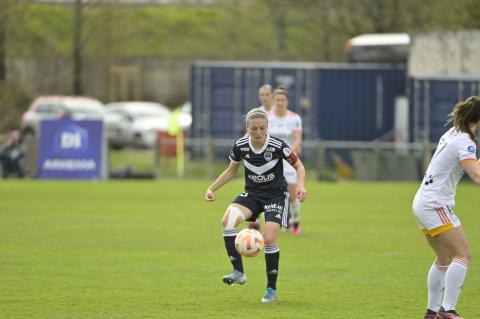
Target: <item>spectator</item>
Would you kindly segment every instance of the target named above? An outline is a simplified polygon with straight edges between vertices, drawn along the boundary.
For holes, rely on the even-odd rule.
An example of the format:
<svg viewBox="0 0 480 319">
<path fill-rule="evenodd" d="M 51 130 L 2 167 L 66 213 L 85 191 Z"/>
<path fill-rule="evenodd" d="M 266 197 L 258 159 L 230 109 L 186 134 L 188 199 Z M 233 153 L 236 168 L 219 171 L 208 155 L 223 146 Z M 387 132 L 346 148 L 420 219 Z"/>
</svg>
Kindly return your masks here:
<svg viewBox="0 0 480 319">
<path fill-rule="evenodd" d="M 5 144 L 2 148 L 0 152 L 0 160 L 2 171 L 2 177 L 7 178 L 12 176 L 16 176 L 22 178 L 25 176 L 25 157 L 21 145 L 20 131 L 14 129 L 9 135 Z"/>
</svg>

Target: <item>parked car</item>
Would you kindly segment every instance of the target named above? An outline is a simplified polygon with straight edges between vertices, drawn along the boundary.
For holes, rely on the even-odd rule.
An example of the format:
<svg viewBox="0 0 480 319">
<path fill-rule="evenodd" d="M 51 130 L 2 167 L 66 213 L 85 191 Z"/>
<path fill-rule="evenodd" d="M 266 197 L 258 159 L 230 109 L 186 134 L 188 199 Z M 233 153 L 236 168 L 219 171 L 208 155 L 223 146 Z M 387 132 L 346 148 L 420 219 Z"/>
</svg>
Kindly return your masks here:
<svg viewBox="0 0 480 319">
<path fill-rule="evenodd" d="M 120 115 L 125 120 L 129 122 L 129 127 L 127 135 L 126 133 L 124 143 L 138 147 L 145 147 L 150 148 L 155 145 L 158 133 L 159 132 L 168 130 L 169 120 L 171 112 L 165 105 L 153 102 L 116 102 L 107 104 L 107 109 L 109 113 Z"/>
<path fill-rule="evenodd" d="M 94 98 L 79 96 L 62 96 L 41 96 L 35 99 L 31 104 L 29 108 L 22 116 L 21 125 L 22 133 L 25 138 L 35 138 L 38 134 L 40 126 L 40 122 L 45 119 L 55 119 L 67 116 L 77 120 L 92 119 L 100 119 L 104 121 L 107 140 L 112 147 L 121 147 L 124 136 L 129 125 L 121 116 L 109 113 L 101 102 Z"/>
</svg>

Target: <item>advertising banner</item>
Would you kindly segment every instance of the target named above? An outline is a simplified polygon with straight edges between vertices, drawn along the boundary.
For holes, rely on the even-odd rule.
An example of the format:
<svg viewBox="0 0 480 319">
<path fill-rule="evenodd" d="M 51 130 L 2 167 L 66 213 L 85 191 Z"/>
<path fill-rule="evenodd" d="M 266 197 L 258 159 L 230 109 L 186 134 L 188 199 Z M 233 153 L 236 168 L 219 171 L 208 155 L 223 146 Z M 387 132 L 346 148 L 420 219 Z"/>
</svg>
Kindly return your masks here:
<svg viewBox="0 0 480 319">
<path fill-rule="evenodd" d="M 40 123 L 39 152 L 37 166 L 38 177 L 41 179 L 102 179 L 105 175 L 105 150 L 103 122 L 99 120 L 84 120 L 58 119 L 56 120 L 45 120 Z"/>
</svg>

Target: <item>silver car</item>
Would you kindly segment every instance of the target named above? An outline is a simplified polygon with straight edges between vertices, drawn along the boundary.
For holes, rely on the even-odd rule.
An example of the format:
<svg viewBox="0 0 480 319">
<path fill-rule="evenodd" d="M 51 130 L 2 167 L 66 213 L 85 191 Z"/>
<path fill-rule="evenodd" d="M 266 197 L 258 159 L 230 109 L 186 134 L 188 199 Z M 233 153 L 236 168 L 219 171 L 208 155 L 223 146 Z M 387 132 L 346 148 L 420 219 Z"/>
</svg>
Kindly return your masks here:
<svg viewBox="0 0 480 319">
<path fill-rule="evenodd" d="M 122 147 L 126 132 L 129 126 L 128 122 L 124 120 L 121 116 L 107 112 L 103 104 L 96 99 L 88 97 L 76 96 L 62 96 L 41 96 L 35 99 L 31 104 L 28 110 L 23 114 L 21 124 L 22 133 L 25 137 L 36 138 L 38 135 L 41 121 L 45 119 L 55 119 L 66 116 L 70 117 L 77 120 L 92 119 L 99 119 L 104 121 L 107 140 L 112 147 Z"/>
<path fill-rule="evenodd" d="M 149 102 L 114 102 L 106 105 L 107 109 L 109 113 L 118 115 L 125 119 L 129 123 L 128 134 L 127 133 L 125 143 L 136 147 L 149 148 L 153 147 L 156 142 L 158 133 L 163 132 L 168 130 L 169 121 L 171 112 L 165 105 L 159 103 Z"/>
</svg>

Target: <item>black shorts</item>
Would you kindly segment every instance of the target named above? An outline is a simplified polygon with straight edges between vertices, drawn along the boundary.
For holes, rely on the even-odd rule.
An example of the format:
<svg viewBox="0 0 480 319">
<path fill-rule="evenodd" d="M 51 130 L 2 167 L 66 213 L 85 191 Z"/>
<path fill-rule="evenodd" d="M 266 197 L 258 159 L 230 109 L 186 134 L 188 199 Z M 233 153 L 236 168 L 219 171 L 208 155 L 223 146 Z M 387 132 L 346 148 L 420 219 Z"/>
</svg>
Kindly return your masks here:
<svg viewBox="0 0 480 319">
<path fill-rule="evenodd" d="M 248 221 L 255 221 L 261 213 L 265 212 L 265 221 L 275 222 L 288 229 L 289 215 L 288 216 L 289 207 L 289 193 L 285 192 L 279 193 L 266 197 L 254 193 L 244 192 L 235 198 L 233 202 L 248 208 L 253 212 L 252 217 Z"/>
</svg>

